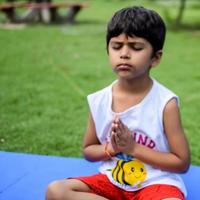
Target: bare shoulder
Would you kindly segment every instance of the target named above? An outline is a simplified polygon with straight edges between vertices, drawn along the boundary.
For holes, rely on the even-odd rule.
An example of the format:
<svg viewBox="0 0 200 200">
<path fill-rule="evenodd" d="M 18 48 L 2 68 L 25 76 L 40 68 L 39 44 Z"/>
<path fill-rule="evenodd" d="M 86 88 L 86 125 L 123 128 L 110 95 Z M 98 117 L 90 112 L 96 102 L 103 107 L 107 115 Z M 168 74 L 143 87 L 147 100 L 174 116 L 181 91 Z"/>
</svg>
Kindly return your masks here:
<svg viewBox="0 0 200 200">
<path fill-rule="evenodd" d="M 175 122 L 172 124 L 176 123 L 178 126 L 178 124 L 182 126 L 181 123 L 180 108 L 179 110 L 178 102 L 176 98 L 171 98 L 173 99 L 169 100 L 164 109 L 163 116 L 164 122 L 164 126 L 169 120 L 170 124 L 171 122 Z"/>
<path fill-rule="evenodd" d="M 165 111 L 168 111 L 179 110 L 178 102 L 177 98 L 173 97 L 175 98 L 170 99 L 167 103 L 165 107 Z"/>
</svg>

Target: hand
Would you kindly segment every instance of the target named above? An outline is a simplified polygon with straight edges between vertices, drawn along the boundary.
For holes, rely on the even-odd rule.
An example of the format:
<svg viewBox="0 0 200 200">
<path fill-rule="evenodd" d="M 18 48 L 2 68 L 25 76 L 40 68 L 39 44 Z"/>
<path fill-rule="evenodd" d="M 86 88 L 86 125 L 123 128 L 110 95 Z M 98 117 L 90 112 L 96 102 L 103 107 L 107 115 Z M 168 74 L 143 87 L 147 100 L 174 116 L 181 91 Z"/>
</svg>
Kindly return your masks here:
<svg viewBox="0 0 200 200">
<path fill-rule="evenodd" d="M 122 152 L 127 154 L 130 155 L 133 150 L 135 142 L 133 139 L 131 134 L 127 126 L 117 117 L 115 117 L 112 124 L 111 135 L 111 143 L 113 148 L 115 152 Z"/>
</svg>

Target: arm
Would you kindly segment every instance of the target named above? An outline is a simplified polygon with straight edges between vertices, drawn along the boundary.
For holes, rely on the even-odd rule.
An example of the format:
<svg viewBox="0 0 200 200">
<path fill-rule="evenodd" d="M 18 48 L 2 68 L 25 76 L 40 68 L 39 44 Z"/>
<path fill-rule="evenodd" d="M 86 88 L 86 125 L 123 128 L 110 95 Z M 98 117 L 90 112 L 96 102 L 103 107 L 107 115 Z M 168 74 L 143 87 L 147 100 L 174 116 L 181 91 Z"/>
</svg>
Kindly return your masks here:
<svg viewBox="0 0 200 200">
<path fill-rule="evenodd" d="M 89 113 L 88 122 L 86 131 L 83 142 L 83 154 L 86 159 L 90 161 L 94 161 L 107 160 L 109 159 L 109 157 L 105 152 L 105 144 L 100 144 L 100 143 L 97 137 L 96 133 L 95 126 L 91 113 Z M 111 146 L 109 143 L 108 150 L 110 153 L 111 151 Z"/>
<path fill-rule="evenodd" d="M 190 162 L 190 156 L 188 144 L 181 123 L 180 115 L 176 100 L 172 99 L 173 100 L 169 101 L 164 110 L 164 114 L 163 118 L 164 128 L 166 135 L 169 144 L 170 152 L 165 153 L 163 152 L 159 152 L 137 143 L 133 141 L 133 142 L 128 145 L 123 147 L 123 152 L 133 156 L 138 159 L 146 163 L 163 170 L 174 172 L 183 172 L 187 170 L 189 166 Z M 113 136 L 115 138 L 113 144 L 122 140 L 123 139 L 119 139 L 119 134 L 118 137 L 116 131 Z"/>
</svg>

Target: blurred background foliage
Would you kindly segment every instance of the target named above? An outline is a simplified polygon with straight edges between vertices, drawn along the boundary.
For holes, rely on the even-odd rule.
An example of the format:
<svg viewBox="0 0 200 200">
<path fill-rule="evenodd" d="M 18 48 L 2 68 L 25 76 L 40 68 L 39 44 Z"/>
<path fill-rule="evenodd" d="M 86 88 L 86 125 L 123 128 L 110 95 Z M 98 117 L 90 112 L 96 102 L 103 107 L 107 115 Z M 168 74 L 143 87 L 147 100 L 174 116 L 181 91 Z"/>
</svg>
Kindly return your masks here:
<svg viewBox="0 0 200 200">
<path fill-rule="evenodd" d="M 200 1 L 198 0 L 146 0 L 152 3 L 159 3 L 163 5 L 163 11 L 165 15 L 166 21 L 170 24 L 172 28 L 177 29 L 183 28 L 196 29 L 200 29 L 200 21 L 198 17 L 195 17 L 195 13 L 200 12 Z M 97 0 L 56 0 L 53 2 L 68 2 L 73 3 L 88 2 L 92 3 L 95 1 L 99 1 Z M 52 2 L 52 0 L 27 0 L 24 2 Z M 0 0 L 0 3 L 11 2 L 23 2 L 20 0 Z M 117 3 L 121 1 L 125 1 L 130 2 L 130 0 L 106 0 L 108 1 L 113 3 Z M 187 14 L 187 10 L 191 9 L 195 12 L 193 12 L 193 17 L 190 12 L 189 16 Z M 140 1 L 134 0 L 132 0 L 133 4 L 138 2 Z M 189 23 L 188 16 L 193 18 Z M 101 0 L 104 1 L 106 1 L 105 0 Z M 176 9 L 171 9 L 174 8 Z"/>
</svg>

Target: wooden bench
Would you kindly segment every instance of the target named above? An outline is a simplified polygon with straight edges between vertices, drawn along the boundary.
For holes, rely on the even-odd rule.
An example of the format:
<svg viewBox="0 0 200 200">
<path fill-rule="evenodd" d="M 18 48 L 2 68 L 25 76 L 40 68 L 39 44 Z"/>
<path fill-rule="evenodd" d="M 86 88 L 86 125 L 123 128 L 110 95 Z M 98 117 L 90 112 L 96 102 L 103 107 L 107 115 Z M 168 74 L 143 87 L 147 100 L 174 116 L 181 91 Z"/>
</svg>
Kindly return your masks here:
<svg viewBox="0 0 200 200">
<path fill-rule="evenodd" d="M 32 3 L 23 2 L 19 3 L 17 2 L 14 2 L 10 3 L 4 3 L 0 4 L 0 11 L 4 12 L 9 21 L 13 23 L 20 23 L 33 22 L 37 22 L 52 23 L 50 22 L 57 23 L 73 23 L 75 22 L 75 18 L 82 8 L 88 7 L 89 6 L 85 3 L 54 3 L 50 2 Z M 26 13 L 21 15 L 17 15 L 16 10 L 18 8 L 23 8 L 28 9 L 28 13 L 27 11 Z M 57 12 L 59 8 L 68 8 L 68 11 L 66 15 L 61 15 Z"/>
</svg>

